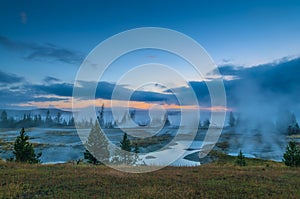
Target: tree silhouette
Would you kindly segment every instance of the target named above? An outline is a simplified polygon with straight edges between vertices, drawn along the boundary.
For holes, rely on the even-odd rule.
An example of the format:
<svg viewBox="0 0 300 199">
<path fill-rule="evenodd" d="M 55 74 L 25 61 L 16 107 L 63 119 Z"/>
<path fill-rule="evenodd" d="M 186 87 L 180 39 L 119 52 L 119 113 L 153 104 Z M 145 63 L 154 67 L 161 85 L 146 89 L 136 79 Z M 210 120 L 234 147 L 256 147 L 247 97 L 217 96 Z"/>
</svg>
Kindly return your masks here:
<svg viewBox="0 0 300 199">
<path fill-rule="evenodd" d="M 100 127 L 97 121 L 96 121 L 92 128 L 88 137 L 88 139 L 85 145 L 86 149 L 84 153 L 84 159 L 86 159 L 89 163 L 96 164 L 103 164 L 109 162 L 109 158 L 110 154 L 109 149 L 109 144 L 106 137 L 100 128 Z"/>
<path fill-rule="evenodd" d="M 61 114 L 62 113 L 58 112 L 56 118 L 55 119 L 57 120 L 55 120 L 58 126 L 60 124 L 61 118 Z"/>
<path fill-rule="evenodd" d="M 40 161 L 39 158 L 41 155 L 41 153 L 40 153 L 36 155 L 33 147 L 31 143 L 29 143 L 29 136 L 27 136 L 24 128 L 22 128 L 20 132 L 20 134 L 15 141 L 14 145 L 14 149 L 13 153 L 15 156 L 15 160 L 18 162 L 37 163 L 41 162 Z"/>
<path fill-rule="evenodd" d="M 75 126 L 75 120 L 73 116 L 72 116 L 68 123 L 68 126 Z"/>
<path fill-rule="evenodd" d="M 49 127 L 51 126 L 53 121 L 52 122 L 52 118 L 49 110 L 48 109 L 46 115 L 45 124 L 48 128 Z"/>
<path fill-rule="evenodd" d="M 134 163 L 134 159 L 130 153 L 132 149 L 132 146 L 127 134 L 128 133 L 124 133 L 122 141 L 120 142 L 121 154 L 120 153 L 121 157 L 120 156 L 122 163 L 128 164 L 132 164 Z"/>
<path fill-rule="evenodd" d="M 8 127 L 9 126 L 8 121 L 7 113 L 4 109 L 1 113 L 0 119 L 0 123 L 1 127 Z"/>
<path fill-rule="evenodd" d="M 236 164 L 240 166 L 245 166 L 246 164 L 245 157 L 242 152 L 241 149 L 236 159 Z"/>
<path fill-rule="evenodd" d="M 7 122 L 8 118 L 7 117 L 7 113 L 4 109 L 1 114 L 1 119 L 0 117 L 1 121 L 2 122 Z"/>
<path fill-rule="evenodd" d="M 300 166 L 300 150 L 297 146 L 295 141 L 290 141 L 286 148 L 286 151 L 283 156 L 283 161 L 287 166 L 296 167 Z"/>
<path fill-rule="evenodd" d="M 134 162 L 136 163 L 140 160 L 139 155 L 140 152 L 138 147 L 137 144 L 135 144 L 134 149 L 133 153 L 134 151 Z"/>
<path fill-rule="evenodd" d="M 206 119 L 203 123 L 203 128 L 209 128 L 210 127 L 210 123 L 209 119 Z"/>
<path fill-rule="evenodd" d="M 104 125 L 104 104 L 102 104 L 101 109 L 99 112 L 99 118 L 98 118 L 100 126 L 103 127 Z"/>
<path fill-rule="evenodd" d="M 129 139 L 128 138 L 127 133 L 124 133 L 123 138 L 124 139 L 120 142 L 121 146 L 120 144 L 121 149 L 129 152 L 131 151 L 131 144 Z"/>
<path fill-rule="evenodd" d="M 236 120 L 232 112 L 230 112 L 229 118 L 229 122 L 228 122 L 230 127 L 234 127 L 236 123 Z"/>
</svg>

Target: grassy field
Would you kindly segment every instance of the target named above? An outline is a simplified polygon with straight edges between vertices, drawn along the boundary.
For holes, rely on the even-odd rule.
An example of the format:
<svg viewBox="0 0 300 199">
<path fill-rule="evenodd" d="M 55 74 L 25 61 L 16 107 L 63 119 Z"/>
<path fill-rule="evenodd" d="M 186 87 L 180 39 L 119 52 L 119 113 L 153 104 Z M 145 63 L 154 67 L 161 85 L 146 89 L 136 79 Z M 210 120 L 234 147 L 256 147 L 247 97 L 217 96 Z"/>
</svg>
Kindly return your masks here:
<svg viewBox="0 0 300 199">
<path fill-rule="evenodd" d="M 137 174 L 123 173 L 104 166 L 96 166 L 84 164 L 78 165 L 69 164 L 51 165 L 32 165 L 9 162 L 0 162 L 0 198 L 300 198 L 300 169 L 294 168 L 289 168 L 280 163 L 251 159 L 247 159 L 247 167 L 241 167 L 234 165 L 234 158 L 218 154 L 220 161 L 198 167 L 168 167 L 151 173 Z"/>
</svg>

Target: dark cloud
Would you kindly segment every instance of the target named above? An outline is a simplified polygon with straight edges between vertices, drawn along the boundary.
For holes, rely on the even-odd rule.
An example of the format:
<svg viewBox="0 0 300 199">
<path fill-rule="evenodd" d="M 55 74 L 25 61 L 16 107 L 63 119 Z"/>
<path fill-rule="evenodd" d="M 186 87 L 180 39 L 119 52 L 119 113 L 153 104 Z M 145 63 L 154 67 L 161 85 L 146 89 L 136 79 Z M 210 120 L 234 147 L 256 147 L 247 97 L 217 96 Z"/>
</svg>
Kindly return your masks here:
<svg viewBox="0 0 300 199">
<path fill-rule="evenodd" d="M 135 91 L 131 97 L 131 100 L 133 101 L 137 101 L 154 102 L 160 102 L 168 104 L 178 104 L 178 102 L 174 94 L 157 93 L 153 92 L 145 91 Z"/>
<path fill-rule="evenodd" d="M 221 75 L 228 75 L 237 76 L 238 79 L 224 81 L 227 98 L 228 106 L 240 110 L 244 110 L 248 112 L 252 111 L 263 110 L 268 113 L 275 112 L 274 110 L 283 107 L 290 109 L 300 110 L 300 78 L 298 77 L 300 73 L 300 57 L 298 59 L 262 65 L 250 68 L 245 68 L 233 66 L 225 66 L 220 68 Z M 173 104 L 178 104 L 177 100 L 175 96 L 179 94 L 184 95 L 190 87 L 194 90 L 200 104 L 205 106 L 210 105 L 210 97 L 206 82 L 196 82 L 198 81 L 189 82 L 189 87 L 184 87 L 172 88 L 172 90 L 166 90 L 162 93 L 146 91 L 133 91 L 126 85 L 115 85 L 115 83 L 105 82 L 96 83 L 92 82 L 82 82 L 79 82 L 79 91 L 83 100 L 90 93 L 91 89 L 96 88 L 95 98 L 107 99 L 111 100 L 114 89 L 117 88 L 120 92 L 115 97 L 116 100 L 125 100 L 125 96 L 131 92 L 131 101 L 151 102 Z M 1 90 L 0 94 L 1 96 L 0 102 L 6 104 L 21 103 L 25 103 L 29 101 L 54 101 L 61 100 L 61 96 L 66 99 L 73 95 L 73 84 L 69 83 L 64 83 L 60 80 L 53 77 L 47 76 L 44 80 L 47 84 L 35 84 L 23 83 L 21 87 L 11 86 Z M 8 74 L 0 71 L 0 83 L 5 84 L 19 83 L 26 82 L 23 78 L 12 74 Z M 33 97 L 40 95 L 55 95 L 60 97 L 46 98 L 48 97 Z"/>
<path fill-rule="evenodd" d="M 250 68 L 242 68 L 230 67 L 220 68 L 220 73 L 228 75 L 234 75 L 240 78 L 232 81 L 226 81 L 225 84 L 229 105 L 241 109 L 245 107 L 250 107 L 252 104 L 254 108 L 267 107 L 270 109 L 284 107 L 288 109 L 293 109 L 300 104 L 300 84 L 299 74 L 300 72 L 300 58 L 288 61 L 284 59 L 281 62 L 266 64 Z"/>
<path fill-rule="evenodd" d="M 177 102 L 176 98 L 171 94 L 165 93 L 160 93 L 145 91 L 134 91 L 126 87 L 126 85 L 115 85 L 114 83 L 106 82 L 99 82 L 97 86 L 96 93 L 95 97 L 97 98 L 108 99 L 108 100 L 112 99 L 112 94 L 115 88 L 119 91 L 117 95 L 113 96 L 115 100 L 125 100 L 125 96 L 128 96 L 128 94 L 132 94 L 130 99 L 133 101 L 155 102 L 159 102 L 157 101 L 168 103 Z M 92 82 L 80 82 L 80 85 L 82 88 L 80 95 L 84 96 L 87 91 L 89 92 L 93 87 L 94 83 Z"/>
<path fill-rule="evenodd" d="M 34 93 L 41 94 L 51 94 L 59 96 L 70 97 L 72 96 L 73 88 L 73 84 L 63 83 L 54 83 L 56 84 L 40 85 L 32 85 L 31 88 L 36 92 Z"/>
<path fill-rule="evenodd" d="M 76 52 L 66 49 L 56 46 L 52 44 L 46 44 L 46 45 L 35 47 L 37 48 L 33 48 L 31 52 L 25 58 L 25 59 L 30 60 L 45 61 L 43 60 L 53 61 L 57 61 L 66 63 L 71 64 L 78 64 L 82 62 L 83 58 L 83 56 Z"/>
<path fill-rule="evenodd" d="M 8 73 L 6 73 L 0 70 L 0 84 L 10 84 L 19 83 L 24 81 L 24 78 L 22 77 L 20 77 L 14 74 Z"/>
<path fill-rule="evenodd" d="M 6 37 L 0 35 L 0 45 L 9 50 L 20 51 L 27 53 L 27 55 L 23 58 L 27 60 L 41 61 L 54 62 L 61 62 L 71 64 L 80 64 L 85 56 L 83 54 L 75 51 L 60 47 L 56 45 L 48 43 L 46 44 L 29 43 L 13 41 Z"/>
<path fill-rule="evenodd" d="M 17 105 L 15 104 L 26 103 L 33 100 L 34 99 L 30 92 L 29 91 L 19 92 L 15 92 L 9 89 L 0 89 L 0 108 L 13 108 Z"/>
<path fill-rule="evenodd" d="M 227 97 L 227 103 L 229 107 L 233 107 L 239 109 L 243 107 L 250 107 L 251 103 L 255 108 L 266 106 L 277 108 L 283 106 L 292 109 L 300 105 L 300 84 L 300 80 L 299 76 L 300 72 L 300 58 L 292 60 L 284 59 L 280 61 L 273 63 L 261 65 L 255 67 L 247 68 L 227 65 L 219 68 L 220 73 L 224 76 L 235 76 L 238 78 L 231 80 L 224 80 L 224 84 Z M 199 82 L 195 81 L 190 83 L 190 86 L 195 92 L 200 103 L 210 103 L 210 98 L 206 83 L 210 82 Z M 183 87 L 175 88 L 172 90 L 176 93 L 183 93 L 189 88 Z M 171 92 L 171 90 L 166 90 L 166 92 Z"/>
<path fill-rule="evenodd" d="M 226 59 L 222 59 L 223 64 L 227 64 L 233 61 L 233 59 L 227 58 L 228 59 L 224 58 Z"/>
<path fill-rule="evenodd" d="M 9 50 L 19 51 L 34 50 L 34 49 L 39 47 L 40 46 L 34 43 L 29 43 L 13 41 L 8 38 L 4 36 L 0 35 L 0 45 L 1 45 L 5 48 Z"/>
<path fill-rule="evenodd" d="M 49 83 L 54 83 L 63 82 L 59 79 L 54 77 L 48 76 L 46 76 L 43 80 L 44 82 L 48 84 Z"/>
<path fill-rule="evenodd" d="M 50 97 L 36 97 L 32 100 L 35 102 L 39 102 L 52 101 L 57 101 L 70 100 L 68 98 L 64 98 Z"/>
</svg>

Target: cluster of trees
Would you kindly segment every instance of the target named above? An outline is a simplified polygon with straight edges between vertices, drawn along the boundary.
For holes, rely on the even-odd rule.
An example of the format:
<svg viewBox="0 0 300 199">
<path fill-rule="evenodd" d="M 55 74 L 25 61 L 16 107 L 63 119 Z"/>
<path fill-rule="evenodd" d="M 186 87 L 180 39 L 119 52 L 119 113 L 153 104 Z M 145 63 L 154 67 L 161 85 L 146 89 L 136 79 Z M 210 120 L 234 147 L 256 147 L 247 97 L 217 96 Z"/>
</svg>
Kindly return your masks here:
<svg viewBox="0 0 300 199">
<path fill-rule="evenodd" d="M 97 118 L 99 123 L 102 128 L 115 128 L 117 125 L 115 121 L 108 121 L 106 122 L 104 118 L 104 105 L 103 103 L 99 112 L 98 110 L 98 114 Z M 89 126 L 90 127 L 93 125 Z"/>
<path fill-rule="evenodd" d="M 282 133 L 288 135 L 299 134 L 300 132 L 300 130 L 298 122 L 297 122 L 295 114 L 289 111 L 284 111 L 279 117 L 276 123 L 277 130 Z"/>
<path fill-rule="evenodd" d="M 275 124 L 272 123 L 273 126 L 274 124 L 274 129 L 276 128 L 277 131 L 285 135 L 289 135 L 300 134 L 300 130 L 298 122 L 297 122 L 295 114 L 290 112 L 291 111 L 283 111 L 279 116 Z M 234 116 L 233 112 L 230 112 L 229 116 L 228 125 L 229 127 L 242 126 L 240 125 L 246 126 L 249 121 L 241 119 L 241 118 Z"/>
<path fill-rule="evenodd" d="M 26 127 L 24 128 L 33 127 L 58 127 L 69 126 L 73 126 L 75 125 L 74 118 L 72 117 L 67 121 L 61 117 L 61 113 L 59 111 L 55 117 L 52 117 L 49 110 L 47 112 L 45 117 L 43 118 L 40 113 L 33 116 L 29 114 L 24 114 L 22 119 L 16 119 L 12 117 L 8 117 L 7 113 L 4 109 L 1 113 L 0 120 L 0 127 L 5 128 Z"/>
<path fill-rule="evenodd" d="M 121 164 L 128 164 L 135 165 L 139 159 L 138 156 L 139 150 L 137 145 L 133 146 L 126 133 L 124 133 L 122 141 L 120 142 L 120 146 L 114 151 L 111 150 L 108 140 L 103 132 L 100 127 L 98 122 L 95 122 L 91 130 L 85 145 L 87 150 L 84 153 L 84 159 L 89 163 L 95 164 L 116 163 Z M 133 154 L 128 152 L 134 152 Z"/>
</svg>

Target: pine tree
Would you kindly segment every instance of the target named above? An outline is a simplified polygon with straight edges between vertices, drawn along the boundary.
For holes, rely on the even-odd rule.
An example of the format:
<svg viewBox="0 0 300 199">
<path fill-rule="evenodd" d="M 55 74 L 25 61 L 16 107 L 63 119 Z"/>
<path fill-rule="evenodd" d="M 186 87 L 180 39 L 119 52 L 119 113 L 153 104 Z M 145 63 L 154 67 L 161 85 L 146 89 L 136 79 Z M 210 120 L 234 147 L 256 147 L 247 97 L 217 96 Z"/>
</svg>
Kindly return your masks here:
<svg viewBox="0 0 300 199">
<path fill-rule="evenodd" d="M 171 125 L 171 123 L 170 122 L 167 114 L 165 114 L 164 117 L 164 123 L 165 121 L 164 126 L 166 127 Z"/>
<path fill-rule="evenodd" d="M 68 126 L 75 126 L 75 120 L 73 116 L 72 116 L 68 123 Z"/>
<path fill-rule="evenodd" d="M 1 127 L 8 127 L 9 125 L 8 124 L 8 120 L 7 113 L 4 109 L 1 113 L 0 122 Z"/>
<path fill-rule="evenodd" d="M 1 122 L 5 123 L 6 121 L 7 123 L 8 118 L 7 113 L 4 109 L 1 114 L 1 119 L 0 117 Z"/>
<path fill-rule="evenodd" d="M 124 133 L 123 138 L 124 139 L 120 142 L 121 146 L 120 144 L 121 149 L 129 152 L 131 151 L 131 144 L 129 139 L 128 138 L 127 133 Z"/>
<path fill-rule="evenodd" d="M 98 119 L 101 127 L 105 126 L 104 125 L 104 104 L 102 104 L 101 109 L 99 112 L 99 118 Z"/>
<path fill-rule="evenodd" d="M 84 159 L 86 159 L 89 163 L 96 164 L 103 164 L 109 162 L 109 158 L 110 154 L 109 149 L 109 144 L 106 137 L 100 128 L 100 127 L 97 121 L 96 121 L 91 130 L 87 141 L 85 145 L 86 149 L 87 149 L 84 153 Z"/>
<path fill-rule="evenodd" d="M 90 150 L 86 150 L 84 153 L 84 159 L 86 159 L 88 163 L 94 164 L 95 165 L 101 163 L 88 151 Z"/>
<path fill-rule="evenodd" d="M 232 112 L 230 112 L 229 119 L 229 125 L 230 127 L 234 127 L 236 122 L 235 120 L 236 120 Z"/>
<path fill-rule="evenodd" d="M 129 141 L 127 133 L 124 133 L 123 138 L 124 139 L 120 142 L 121 154 L 121 158 L 123 163 L 128 164 L 132 164 L 133 162 L 133 158 L 130 154 L 132 146 L 130 140 Z"/>
<path fill-rule="evenodd" d="M 206 119 L 203 123 L 203 128 L 209 128 L 210 127 L 210 123 L 209 119 Z"/>
<path fill-rule="evenodd" d="M 297 134 L 299 134 L 300 132 L 299 124 L 296 122 L 294 129 L 294 133 Z"/>
<path fill-rule="evenodd" d="M 62 113 L 58 112 L 56 117 L 55 120 L 56 118 L 56 123 L 59 125 L 61 121 L 61 114 Z"/>
<path fill-rule="evenodd" d="M 298 146 L 297 148 L 296 142 L 292 141 L 290 141 L 286 148 L 286 151 L 283 156 L 283 161 L 287 166 L 296 167 L 300 166 L 300 150 Z"/>
<path fill-rule="evenodd" d="M 29 143 L 29 136 L 27 136 L 25 131 L 23 127 L 20 132 L 20 134 L 17 138 L 14 144 L 14 149 L 13 153 L 15 156 L 15 160 L 18 162 L 37 163 L 41 162 L 40 161 L 39 158 L 41 155 L 41 153 L 40 153 L 36 155 L 33 147 L 31 143 Z"/>
<path fill-rule="evenodd" d="M 246 164 L 245 157 L 242 152 L 241 149 L 236 159 L 236 164 L 240 166 L 245 166 Z"/>
<path fill-rule="evenodd" d="M 135 144 L 134 151 L 134 163 L 136 164 L 140 159 L 138 154 L 140 153 L 139 149 L 137 145 L 138 144 Z"/>
<path fill-rule="evenodd" d="M 53 123 L 51 115 L 49 110 L 47 110 L 45 122 L 45 125 L 48 127 L 50 127 L 52 124 Z"/>
</svg>

